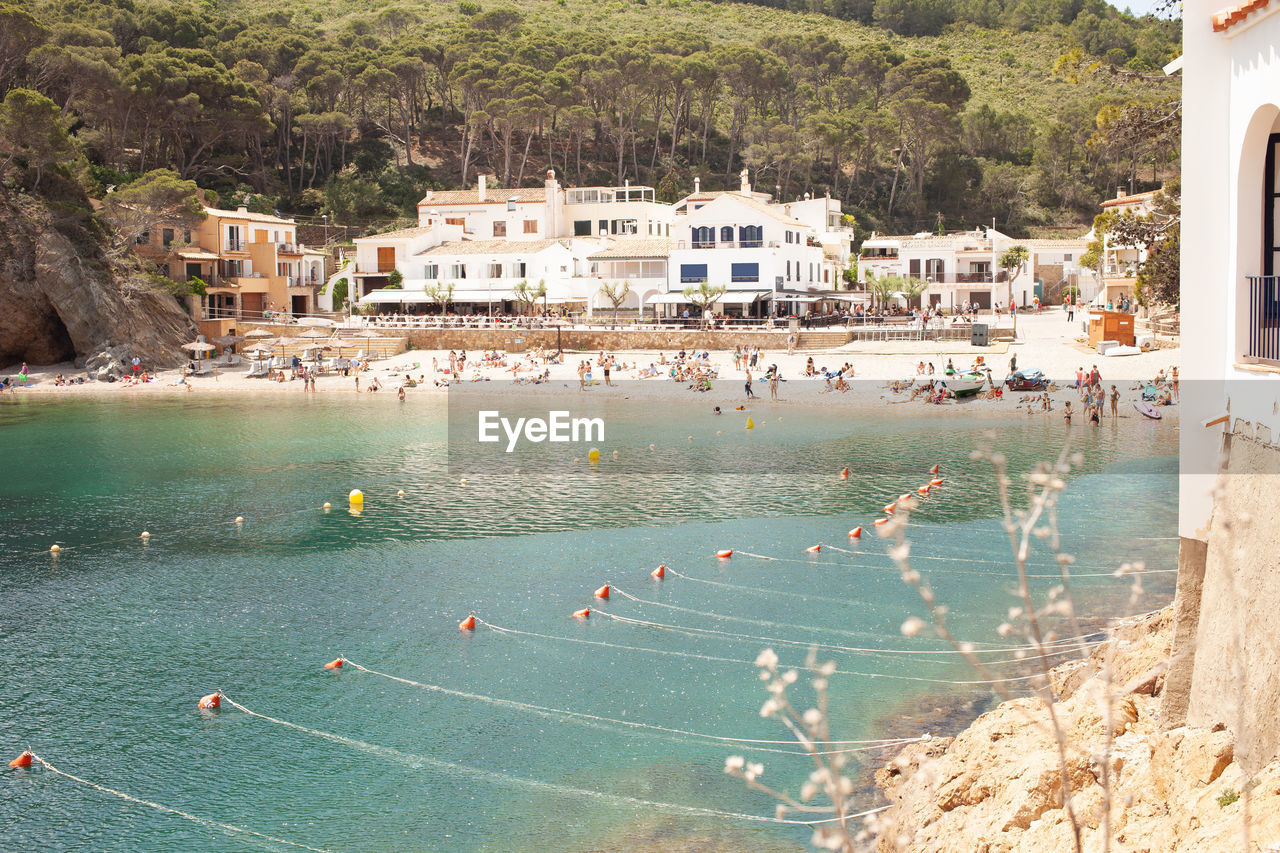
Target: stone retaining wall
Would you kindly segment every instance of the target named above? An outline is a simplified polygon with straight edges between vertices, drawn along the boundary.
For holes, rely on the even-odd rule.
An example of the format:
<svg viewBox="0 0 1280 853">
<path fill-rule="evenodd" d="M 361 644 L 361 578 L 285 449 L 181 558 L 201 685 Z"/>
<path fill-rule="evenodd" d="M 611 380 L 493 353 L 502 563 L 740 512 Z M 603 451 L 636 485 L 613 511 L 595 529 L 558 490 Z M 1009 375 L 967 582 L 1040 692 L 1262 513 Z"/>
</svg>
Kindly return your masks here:
<svg viewBox="0 0 1280 853">
<path fill-rule="evenodd" d="M 653 331 L 564 329 L 559 332 L 559 346 L 566 351 L 594 352 L 599 350 L 618 351 L 653 350 L 657 351 L 698 350 L 719 350 L 741 346 L 751 346 L 769 350 L 786 349 L 787 330 L 763 331 Z M 460 349 L 474 350 L 497 349 L 512 351 L 518 346 L 526 350 L 539 346 L 553 349 L 557 347 L 557 329 L 523 330 L 497 329 L 412 329 L 407 331 L 409 347 L 419 349 L 437 350 Z M 523 339 L 521 346 L 514 344 L 515 339 Z"/>
</svg>

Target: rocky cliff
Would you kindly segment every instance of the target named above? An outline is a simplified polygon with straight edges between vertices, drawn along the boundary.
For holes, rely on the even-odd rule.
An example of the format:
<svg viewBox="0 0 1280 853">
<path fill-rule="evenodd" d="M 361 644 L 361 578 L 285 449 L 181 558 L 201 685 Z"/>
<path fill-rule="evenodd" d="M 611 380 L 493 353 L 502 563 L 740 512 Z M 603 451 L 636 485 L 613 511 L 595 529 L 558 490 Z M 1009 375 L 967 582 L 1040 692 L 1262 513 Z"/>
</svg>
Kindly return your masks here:
<svg viewBox="0 0 1280 853">
<path fill-rule="evenodd" d="M 173 297 L 131 277 L 126 269 L 107 260 L 102 250 L 102 233 L 84 195 L 72 183 L 64 182 L 38 197 L 0 186 L 0 367 L 24 361 L 40 365 L 72 360 L 94 375 L 105 367 L 108 373 L 137 354 L 148 366 L 174 366 L 182 361 L 181 343 L 192 340 L 196 329 Z"/>
<path fill-rule="evenodd" d="M 1172 608 L 1129 621 L 1088 660 L 1058 667 L 1052 680 L 1060 698 L 1054 709 L 1063 727 L 1068 784 L 1082 851 L 1103 850 L 1108 835 L 1112 851 L 1179 851 L 1280 850 L 1280 762 L 1272 762 L 1250 777 L 1236 764 L 1234 736 L 1226 729 L 1162 728 L 1157 715 L 1172 632 Z M 1060 852 L 1076 849 L 1071 819 L 1063 803 L 1058 739 L 1052 734 L 1045 705 L 1034 698 L 1003 703 L 956 737 L 913 745 L 877 773 L 877 782 L 893 804 L 877 821 L 878 851 Z M 1112 743 L 1108 750 L 1102 708 L 1108 682 L 1116 699 L 1111 718 Z M 1113 654 L 1112 677 L 1104 680 L 1102 660 Z M 1109 765 L 1110 794 L 1102 785 Z"/>
</svg>

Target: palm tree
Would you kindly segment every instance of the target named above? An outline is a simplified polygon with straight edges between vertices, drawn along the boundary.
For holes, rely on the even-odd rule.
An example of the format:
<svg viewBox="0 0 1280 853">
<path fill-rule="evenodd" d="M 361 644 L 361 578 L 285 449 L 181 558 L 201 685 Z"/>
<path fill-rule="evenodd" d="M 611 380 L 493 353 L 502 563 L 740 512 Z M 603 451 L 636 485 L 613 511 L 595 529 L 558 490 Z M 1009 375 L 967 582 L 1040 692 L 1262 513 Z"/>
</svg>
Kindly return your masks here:
<svg viewBox="0 0 1280 853">
<path fill-rule="evenodd" d="M 710 286 L 704 278 L 697 286 L 690 285 L 684 289 L 683 294 L 688 301 L 701 309 L 703 326 L 705 327 L 707 319 L 707 311 L 709 306 L 721 298 L 726 293 L 726 286 Z"/>
<path fill-rule="evenodd" d="M 873 306 L 883 308 L 889 301 L 898 289 L 898 277 L 890 275 L 882 278 L 874 278 L 868 274 L 866 285 L 873 298 Z"/>
<path fill-rule="evenodd" d="M 603 282 L 598 292 L 604 296 L 612 305 L 614 312 L 614 325 L 618 323 L 618 311 L 631 292 L 629 281 L 621 282 Z"/>
<path fill-rule="evenodd" d="M 1014 278 L 1022 272 L 1029 259 L 1029 252 L 1026 246 L 1020 245 L 1013 245 L 999 257 L 999 266 L 1008 273 L 1009 281 L 1009 304 L 1011 311 L 1015 308 L 1014 304 L 1012 282 Z"/>
</svg>

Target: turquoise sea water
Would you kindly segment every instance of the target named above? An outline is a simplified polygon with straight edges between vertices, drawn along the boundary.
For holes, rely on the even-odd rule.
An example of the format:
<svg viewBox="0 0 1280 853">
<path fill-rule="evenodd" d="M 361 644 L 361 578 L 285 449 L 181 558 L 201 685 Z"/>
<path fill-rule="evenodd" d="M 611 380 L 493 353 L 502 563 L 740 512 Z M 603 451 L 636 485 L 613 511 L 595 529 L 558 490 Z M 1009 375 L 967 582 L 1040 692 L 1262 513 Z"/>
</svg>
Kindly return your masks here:
<svg viewBox="0 0 1280 853">
<path fill-rule="evenodd" d="M 992 440 L 1020 471 L 1062 448 L 1059 420 L 910 419 L 844 411 L 762 408 L 750 434 L 735 416 L 714 419 L 675 403 L 614 406 L 599 468 L 572 463 L 579 450 L 526 460 L 519 474 L 480 467 L 464 486 L 447 470 L 447 420 L 435 402 L 321 398 L 6 402 L 0 408 L 5 467 L 0 482 L 0 654 L 0 749 L 6 761 L 28 746 L 68 774 L 207 819 L 324 850 L 798 850 L 810 832 L 727 815 L 772 815 L 773 802 L 721 773 L 729 753 L 765 762 L 767 782 L 795 790 L 808 772 L 804 758 L 701 737 L 786 740 L 780 725 L 757 714 L 766 695 L 750 663 L 766 644 L 795 666 L 812 642 L 843 671 L 831 679 L 834 728 L 841 739 L 877 738 L 884 715 L 909 712 L 975 675 L 946 656 L 879 655 L 833 649 L 940 650 L 937 640 L 901 637 L 897 626 L 923 609 L 873 536 L 851 545 L 845 532 L 878 516 L 881 505 L 927 481 L 928 466 L 941 462 L 946 485 L 913 519 L 912 552 L 964 637 L 992 644 L 1013 590 L 988 467 L 968 454 Z M 1176 567 L 1176 434 L 1168 424 L 1132 419 L 1072 433 L 1084 460 L 1061 507 L 1065 549 L 1077 555 L 1075 590 L 1086 614 L 1119 613 L 1129 592 L 1106 573 L 1126 558 L 1166 571 Z M 0 773 L 0 824 L 6 849 L 149 851 L 293 849 L 159 811 L 39 770 Z M 227 707 L 202 715 L 196 698 L 217 689 L 273 722 Z M 1148 576 L 1143 610 L 1171 599 L 1173 573 Z M 341 654 L 372 669 L 451 693 L 323 664 Z M 468 612 L 509 631 L 456 629 Z M 347 513 L 345 495 L 356 487 L 367 495 L 362 515 Z M 588 604 L 633 621 L 568 616 Z M 611 603 L 594 603 L 590 592 L 605 581 L 616 585 Z M 660 562 L 679 572 L 660 584 L 648 574 Z M 739 551 L 729 562 L 712 556 L 719 547 Z"/>
</svg>

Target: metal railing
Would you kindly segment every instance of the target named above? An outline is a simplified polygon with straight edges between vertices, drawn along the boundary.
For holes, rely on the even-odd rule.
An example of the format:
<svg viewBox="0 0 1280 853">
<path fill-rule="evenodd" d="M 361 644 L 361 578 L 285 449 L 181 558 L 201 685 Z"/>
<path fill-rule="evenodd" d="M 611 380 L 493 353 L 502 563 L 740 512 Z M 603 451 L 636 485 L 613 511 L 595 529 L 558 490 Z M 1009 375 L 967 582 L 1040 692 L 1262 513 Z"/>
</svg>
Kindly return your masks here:
<svg viewBox="0 0 1280 853">
<path fill-rule="evenodd" d="M 1247 356 L 1266 361 L 1280 361 L 1280 275 L 1264 276 L 1247 276 L 1249 287 L 1249 315 Z"/>
</svg>

